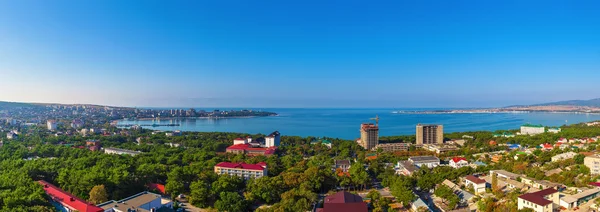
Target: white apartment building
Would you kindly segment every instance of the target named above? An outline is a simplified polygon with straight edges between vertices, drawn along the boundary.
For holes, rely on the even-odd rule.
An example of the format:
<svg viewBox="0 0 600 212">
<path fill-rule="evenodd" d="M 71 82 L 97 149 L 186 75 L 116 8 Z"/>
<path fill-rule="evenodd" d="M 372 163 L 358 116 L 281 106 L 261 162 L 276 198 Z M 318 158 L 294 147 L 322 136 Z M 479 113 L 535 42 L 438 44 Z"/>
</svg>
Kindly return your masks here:
<svg viewBox="0 0 600 212">
<path fill-rule="evenodd" d="M 571 152 L 567 152 L 565 153 L 559 154 L 552 157 L 551 160 L 553 162 L 555 162 L 568 159 L 573 158 L 577 155 L 577 153 Z"/>
<path fill-rule="evenodd" d="M 227 174 L 231 176 L 236 176 L 241 177 L 245 179 L 255 178 L 259 178 L 267 175 L 267 164 L 263 162 L 255 164 L 238 163 L 222 162 L 214 166 L 214 172 L 219 175 L 223 174 Z"/>
<path fill-rule="evenodd" d="M 54 120 L 48 120 L 47 122 L 47 126 L 48 130 L 53 131 L 55 131 L 57 128 L 57 122 Z"/>
<path fill-rule="evenodd" d="M 584 159 L 584 165 L 590 169 L 590 174 L 595 175 L 596 175 L 600 174 L 600 157 L 597 155 L 589 155 L 591 156 L 586 156 Z"/>
<path fill-rule="evenodd" d="M 130 150 L 125 149 L 113 148 L 103 148 L 105 154 L 114 154 L 125 155 L 123 154 L 134 156 L 139 154 L 142 152 Z"/>
<path fill-rule="evenodd" d="M 540 125 L 525 124 L 521 126 L 520 134 L 525 135 L 532 135 L 541 134 L 545 132 L 545 127 L 541 125 Z"/>
</svg>

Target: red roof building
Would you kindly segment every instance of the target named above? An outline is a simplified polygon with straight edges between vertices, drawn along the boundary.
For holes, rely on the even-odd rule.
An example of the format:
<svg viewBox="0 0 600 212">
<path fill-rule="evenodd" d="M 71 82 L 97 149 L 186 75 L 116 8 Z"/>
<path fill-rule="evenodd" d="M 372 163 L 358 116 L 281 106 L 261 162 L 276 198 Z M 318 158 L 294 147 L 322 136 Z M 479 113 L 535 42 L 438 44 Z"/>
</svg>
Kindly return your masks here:
<svg viewBox="0 0 600 212">
<path fill-rule="evenodd" d="M 367 212 L 368 210 L 367 205 L 360 196 L 356 195 L 343 191 L 326 197 L 323 204 L 323 208 L 318 208 L 316 212 Z"/>
<path fill-rule="evenodd" d="M 454 168 L 458 168 L 456 169 L 466 166 L 468 166 L 468 162 L 466 158 L 462 157 L 455 157 L 450 160 L 449 165 Z"/>
<path fill-rule="evenodd" d="M 526 208 L 530 208 L 534 209 L 539 207 L 543 209 L 543 211 L 552 211 L 553 207 L 552 203 L 558 204 L 559 198 L 558 191 L 553 188 L 549 188 L 536 192 L 524 194 L 518 197 L 519 201 L 518 202 L 518 209 Z"/>
<path fill-rule="evenodd" d="M 236 144 L 226 148 L 226 152 L 231 153 L 237 154 L 256 155 L 263 155 L 268 156 L 274 154 L 277 148 L 276 146 L 271 147 L 267 148 L 255 148 L 250 144 Z"/>
<path fill-rule="evenodd" d="M 43 187 L 47 195 L 51 197 L 52 201 L 56 202 L 60 204 L 67 209 L 71 211 L 88 212 L 103 212 L 103 209 L 85 201 L 47 182 L 42 180 L 38 181 Z"/>
</svg>

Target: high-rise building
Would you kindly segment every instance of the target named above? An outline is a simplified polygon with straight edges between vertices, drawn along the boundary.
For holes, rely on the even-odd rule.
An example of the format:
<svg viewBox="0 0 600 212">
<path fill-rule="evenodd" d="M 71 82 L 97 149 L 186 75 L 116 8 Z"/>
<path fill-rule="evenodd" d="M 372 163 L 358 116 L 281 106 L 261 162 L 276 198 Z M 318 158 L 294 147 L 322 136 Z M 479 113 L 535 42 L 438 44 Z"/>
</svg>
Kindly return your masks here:
<svg viewBox="0 0 600 212">
<path fill-rule="evenodd" d="M 370 123 L 364 123 L 366 124 L 361 124 L 360 132 L 361 136 L 360 140 L 358 140 L 360 146 L 361 145 L 364 149 L 368 150 L 372 150 L 371 149 L 378 145 L 379 140 L 378 133 L 379 129 L 377 125 Z"/>
<path fill-rule="evenodd" d="M 443 125 L 426 125 L 418 124 L 416 127 L 416 143 L 417 145 L 422 144 L 442 144 L 443 142 Z"/>
</svg>

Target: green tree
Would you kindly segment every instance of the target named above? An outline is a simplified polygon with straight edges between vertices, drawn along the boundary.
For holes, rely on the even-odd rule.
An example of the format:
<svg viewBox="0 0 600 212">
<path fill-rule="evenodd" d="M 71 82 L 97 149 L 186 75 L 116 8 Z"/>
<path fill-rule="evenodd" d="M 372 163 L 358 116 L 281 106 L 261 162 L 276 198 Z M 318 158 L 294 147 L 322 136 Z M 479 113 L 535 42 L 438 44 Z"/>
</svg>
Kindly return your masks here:
<svg viewBox="0 0 600 212">
<path fill-rule="evenodd" d="M 220 211 L 235 212 L 240 211 L 246 211 L 248 206 L 247 202 L 245 201 L 243 197 L 236 192 L 221 192 L 219 196 L 219 198 L 215 203 L 215 208 L 219 210 Z"/>
<path fill-rule="evenodd" d="M 96 204 L 103 203 L 108 201 L 108 195 L 106 189 L 104 185 L 97 185 L 93 187 L 89 193 L 89 201 L 92 203 Z"/>
<path fill-rule="evenodd" d="M 201 208 L 203 208 L 207 207 L 211 198 L 211 193 L 209 187 L 206 182 L 202 180 L 198 180 L 191 183 L 190 187 L 190 191 L 189 200 L 191 204 Z"/>
<path fill-rule="evenodd" d="M 253 179 L 248 182 L 247 189 L 247 199 L 252 200 L 257 200 L 262 201 L 268 204 L 273 204 L 279 201 L 281 195 L 284 191 L 285 185 L 281 176 L 275 177 L 264 177 Z"/>
</svg>

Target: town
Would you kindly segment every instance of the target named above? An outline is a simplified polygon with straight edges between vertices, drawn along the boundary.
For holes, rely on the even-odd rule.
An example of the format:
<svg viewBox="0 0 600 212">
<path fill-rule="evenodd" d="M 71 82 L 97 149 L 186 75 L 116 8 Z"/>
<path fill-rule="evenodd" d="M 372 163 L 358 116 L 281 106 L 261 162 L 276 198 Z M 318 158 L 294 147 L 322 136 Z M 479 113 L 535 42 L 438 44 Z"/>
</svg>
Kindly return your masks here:
<svg viewBox="0 0 600 212">
<path fill-rule="evenodd" d="M 56 109 L 44 110 L 49 115 L 42 117 L 8 109 L 2 111 L 0 151 L 3 186 L 11 190 L 0 195 L 4 208 L 47 211 L 209 211 L 408 211 L 559 211 L 596 210 L 600 201 L 600 157 L 597 153 L 600 136 L 600 121 L 556 127 L 528 124 L 523 124 L 520 129 L 491 132 L 478 132 L 444 133 L 444 126 L 436 124 L 416 124 L 414 135 L 379 137 L 379 116 L 371 119 L 375 122 L 356 125 L 360 132 L 354 141 L 323 137 L 308 137 L 286 136 L 275 130 L 267 134 L 213 133 L 150 130 L 140 126 L 116 127 L 111 118 L 91 120 Z M 113 111 L 105 110 L 90 117 L 112 117 Z M 11 114 L 29 114 L 12 118 Z M 86 109 L 81 114 L 94 113 Z"/>
</svg>

